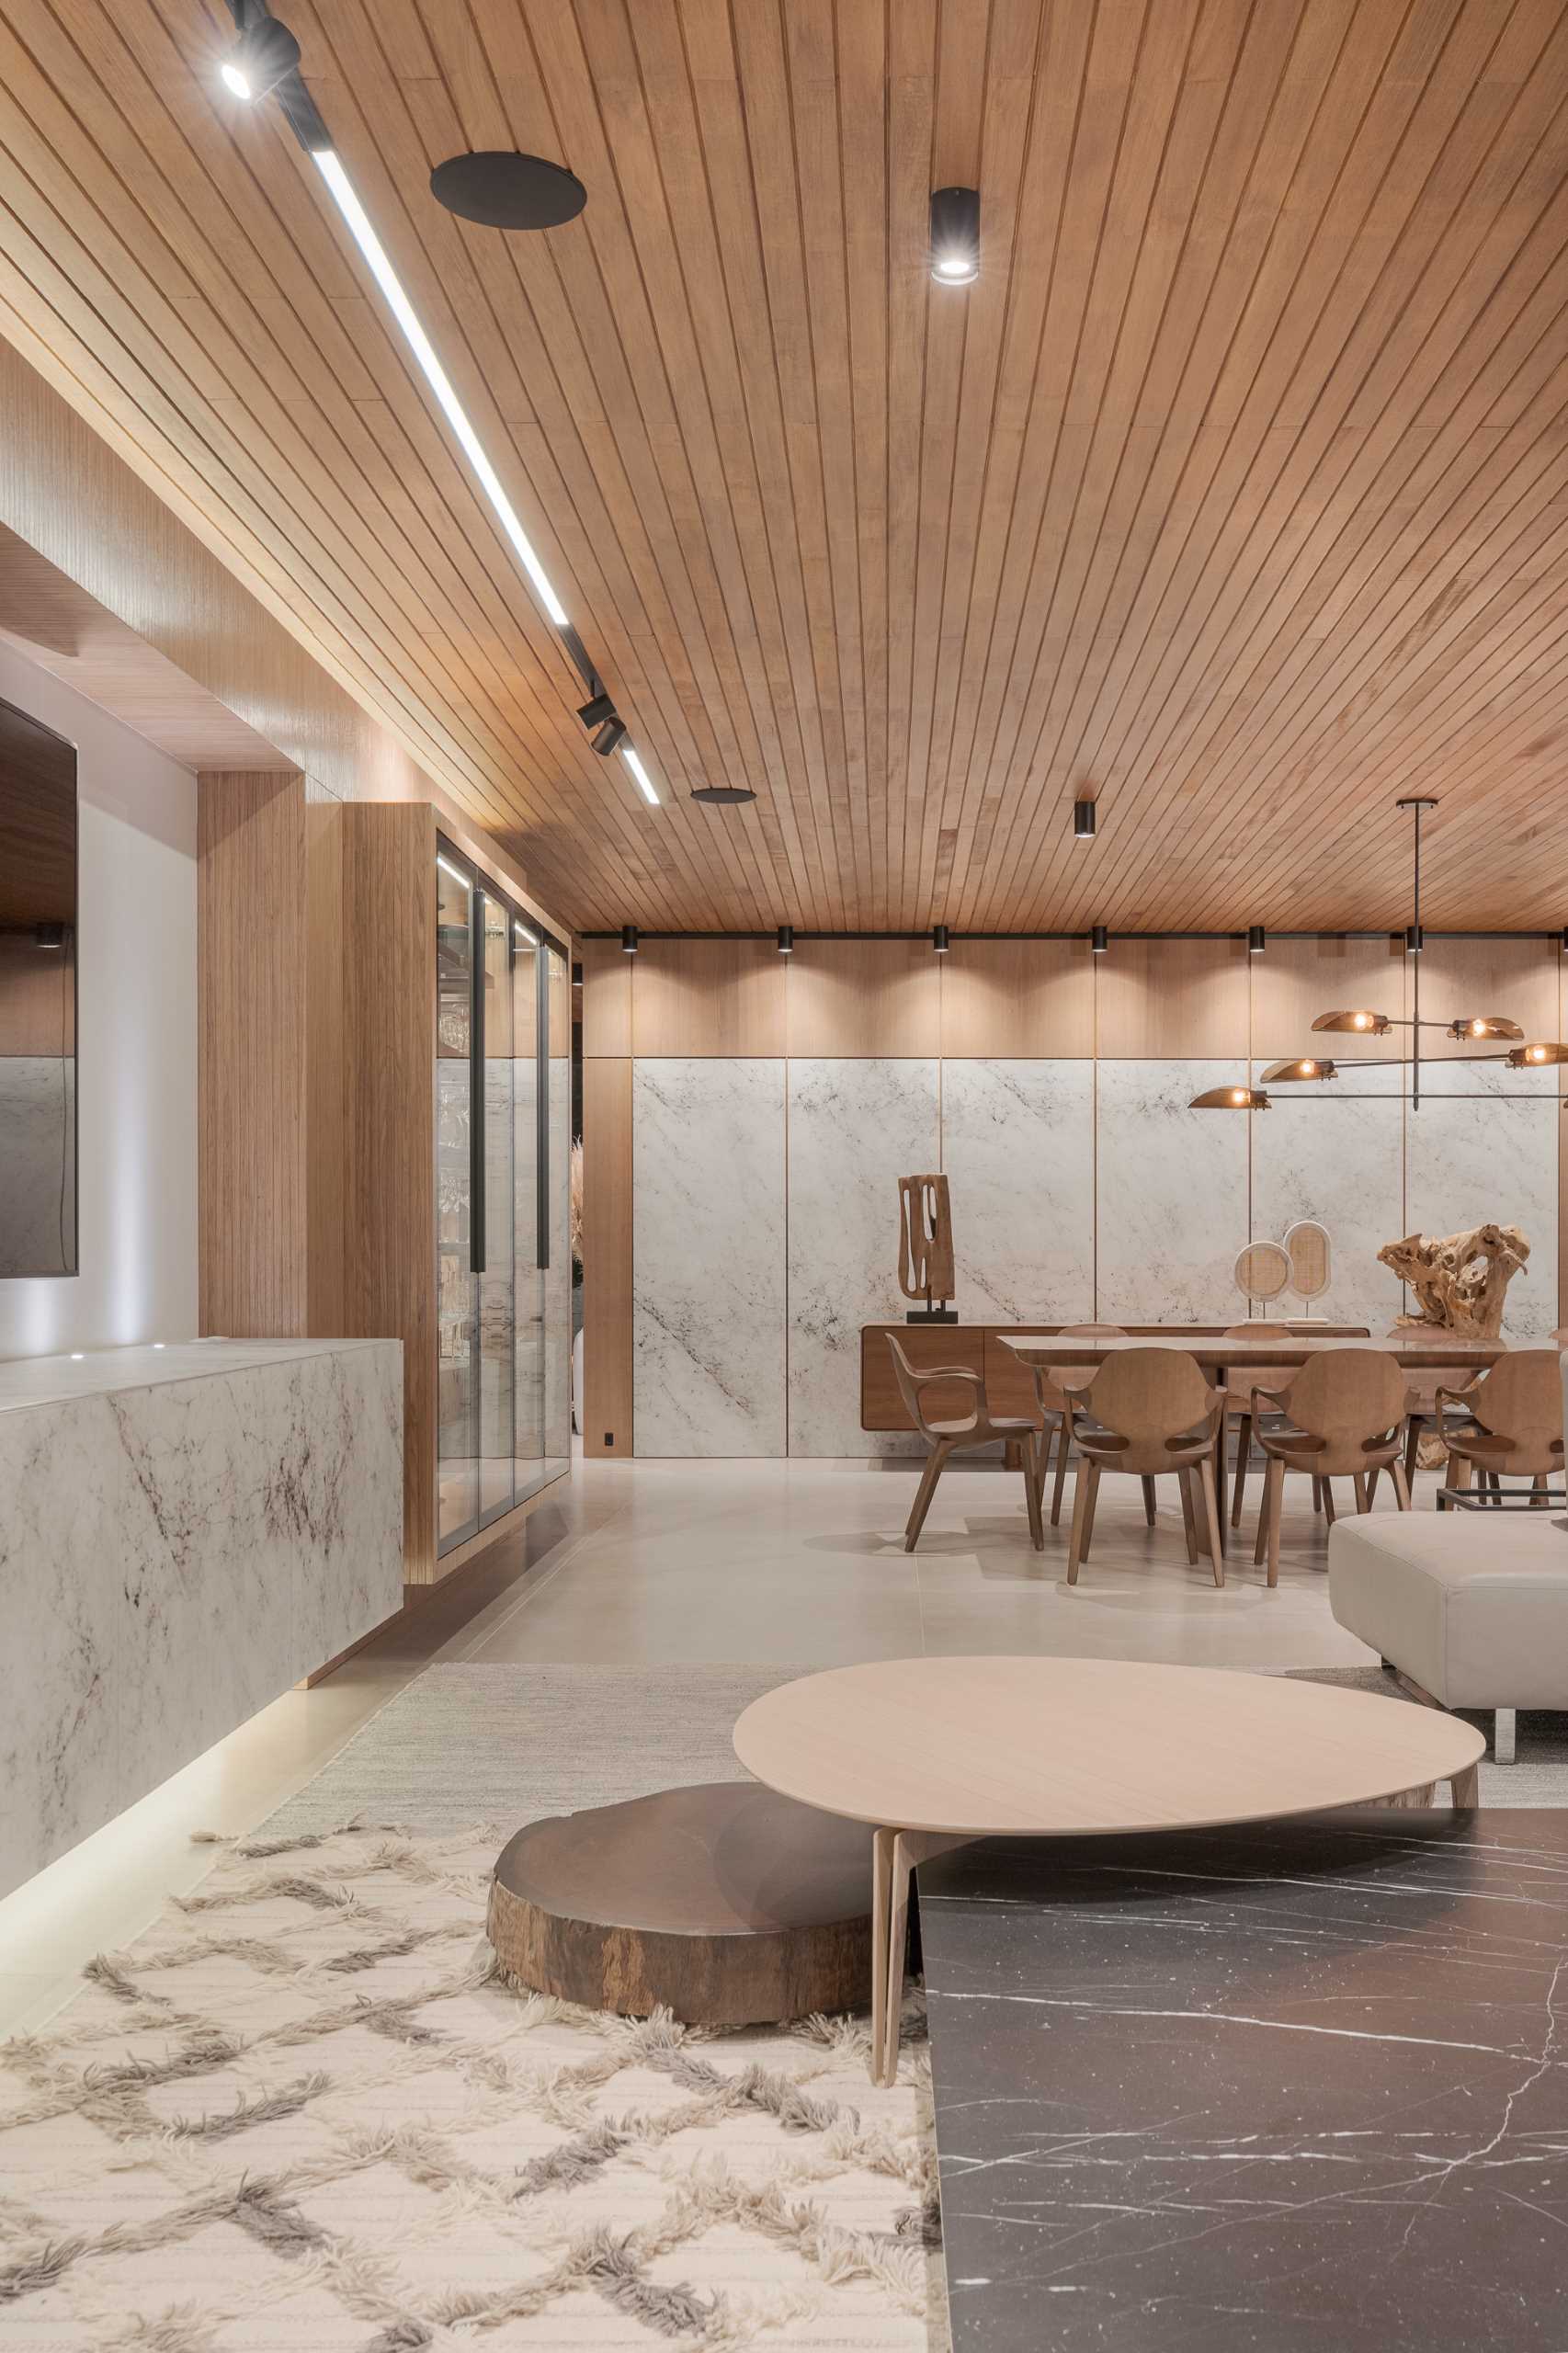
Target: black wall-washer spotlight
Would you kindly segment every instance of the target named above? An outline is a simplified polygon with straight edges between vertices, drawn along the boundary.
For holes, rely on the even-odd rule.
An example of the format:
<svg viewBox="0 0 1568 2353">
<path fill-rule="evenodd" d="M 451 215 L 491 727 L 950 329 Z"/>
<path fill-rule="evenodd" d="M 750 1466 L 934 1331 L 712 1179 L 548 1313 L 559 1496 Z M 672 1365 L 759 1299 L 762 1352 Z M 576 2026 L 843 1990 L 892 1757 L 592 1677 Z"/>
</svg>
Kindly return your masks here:
<svg viewBox="0 0 1568 2353">
<path fill-rule="evenodd" d="M 1259 924 L 1249 926 L 1247 938 L 1248 954 L 1257 955 L 1266 951 L 1266 928 Z"/>
<path fill-rule="evenodd" d="M 1090 938 L 1091 952 L 1096 955 L 1105 955 L 1108 949 L 1108 935 L 1106 926 L 1096 925 L 1092 927 Z"/>
<path fill-rule="evenodd" d="M 1088 840 L 1096 837 L 1096 802 L 1091 799 L 1079 799 L 1074 803 L 1074 835 L 1076 840 Z"/>
<path fill-rule="evenodd" d="M 639 945 L 639 927 L 634 924 L 627 923 L 621 926 L 621 944 L 623 952 L 629 955 L 638 954 Z"/>
<path fill-rule="evenodd" d="M 592 739 L 593 749 L 602 757 L 607 757 L 614 752 L 628 733 L 626 725 L 618 716 L 612 714 L 598 727 Z"/>
<path fill-rule="evenodd" d="M 945 955 L 949 952 L 949 926 L 944 924 L 937 924 L 933 926 L 932 935 L 932 945 L 934 952 L 938 955 Z"/>
<path fill-rule="evenodd" d="M 1404 937 L 1404 943 L 1406 953 L 1414 955 L 1424 952 L 1424 926 L 1406 926 Z"/>
<path fill-rule="evenodd" d="M 288 28 L 276 18 L 263 14 L 251 21 L 220 66 L 221 78 L 233 96 L 252 104 L 265 98 L 301 63 L 300 43 Z"/>
<path fill-rule="evenodd" d="M 780 955 L 787 956 L 793 952 L 794 941 L 793 926 L 788 924 L 778 925 L 777 937 L 778 951 Z"/>
<path fill-rule="evenodd" d="M 577 709 L 577 716 L 585 728 L 598 727 L 604 721 L 616 715 L 612 698 L 606 693 L 600 692 Z"/>
</svg>

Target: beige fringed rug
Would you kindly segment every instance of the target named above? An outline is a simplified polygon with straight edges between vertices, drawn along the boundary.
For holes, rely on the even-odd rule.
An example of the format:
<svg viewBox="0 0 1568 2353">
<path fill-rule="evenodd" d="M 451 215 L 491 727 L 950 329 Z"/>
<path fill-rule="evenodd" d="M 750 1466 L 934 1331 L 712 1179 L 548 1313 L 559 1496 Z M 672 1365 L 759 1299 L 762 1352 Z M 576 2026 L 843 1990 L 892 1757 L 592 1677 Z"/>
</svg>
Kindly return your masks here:
<svg viewBox="0 0 1568 2353">
<path fill-rule="evenodd" d="M 869 2086 L 863 2020 L 706 2038 L 664 2021 L 616 2021 L 517 1991 L 496 1978 L 483 1927 L 487 1876 L 505 1828 L 433 1835 L 371 1829 L 240 1843 L 137 1944 L 94 1965 L 88 1985 L 50 2030 L 0 2047 L 0 2344 L 58 2353 L 420 2353 L 421 2348 L 809 2347 L 830 2353 L 926 2353 L 945 2341 L 926 2052 L 916 2024 L 897 2087 Z"/>
</svg>

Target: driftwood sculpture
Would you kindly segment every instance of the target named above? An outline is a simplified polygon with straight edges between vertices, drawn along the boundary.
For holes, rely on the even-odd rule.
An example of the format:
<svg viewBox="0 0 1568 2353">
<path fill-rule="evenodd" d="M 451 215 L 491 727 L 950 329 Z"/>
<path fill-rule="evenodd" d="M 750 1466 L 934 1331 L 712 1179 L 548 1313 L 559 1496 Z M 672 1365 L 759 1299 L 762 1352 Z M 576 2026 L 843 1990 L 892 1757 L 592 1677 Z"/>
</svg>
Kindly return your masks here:
<svg viewBox="0 0 1568 2353">
<path fill-rule="evenodd" d="M 1507 1285 L 1515 1274 L 1524 1269 L 1531 1246 L 1518 1227 L 1484 1223 L 1439 1239 L 1415 1233 L 1384 1246 L 1377 1256 L 1414 1291 L 1420 1313 L 1399 1318 L 1402 1324 L 1437 1329 L 1470 1338 L 1489 1339 L 1499 1336 Z"/>
<path fill-rule="evenodd" d="M 945 1308 L 956 1290 L 955 1267 L 949 1185 L 945 1174 L 905 1176 L 898 1179 L 901 1223 L 899 1274 L 901 1290 L 907 1298 L 925 1302 L 918 1316 L 912 1314 L 907 1320 L 953 1321 L 957 1318 Z"/>
</svg>

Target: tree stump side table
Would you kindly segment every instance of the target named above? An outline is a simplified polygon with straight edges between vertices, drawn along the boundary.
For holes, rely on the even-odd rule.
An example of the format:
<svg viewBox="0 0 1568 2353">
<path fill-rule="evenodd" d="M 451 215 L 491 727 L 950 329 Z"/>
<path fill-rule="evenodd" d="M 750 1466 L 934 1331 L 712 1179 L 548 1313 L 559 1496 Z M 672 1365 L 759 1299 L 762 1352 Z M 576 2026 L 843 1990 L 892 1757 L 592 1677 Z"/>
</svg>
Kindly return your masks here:
<svg viewBox="0 0 1568 2353">
<path fill-rule="evenodd" d="M 871 1990 L 871 1831 L 747 1781 L 699 1785 L 532 1823 L 513 1836 L 497 1860 L 489 1899 L 488 1933 L 502 1967 L 521 1985 L 590 2007 L 637 2017 L 665 2006 L 683 2023 L 717 2027 L 781 2023 L 817 2012 L 842 2012 L 869 2005 Z"/>
</svg>

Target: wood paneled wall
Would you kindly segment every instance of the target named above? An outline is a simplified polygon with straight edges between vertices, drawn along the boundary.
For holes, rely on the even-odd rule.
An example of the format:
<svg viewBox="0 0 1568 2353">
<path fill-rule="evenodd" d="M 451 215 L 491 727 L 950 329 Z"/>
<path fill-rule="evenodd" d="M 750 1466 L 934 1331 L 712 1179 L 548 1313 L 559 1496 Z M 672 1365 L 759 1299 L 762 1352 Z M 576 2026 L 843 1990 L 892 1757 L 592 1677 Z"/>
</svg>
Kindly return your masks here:
<svg viewBox="0 0 1568 2353">
<path fill-rule="evenodd" d="M 1410 1015 L 1414 968 L 1400 941 L 1381 935 L 1274 938 L 1261 956 L 1249 956 L 1241 939 L 1116 939 L 1100 958 L 1084 941 L 961 939 L 941 959 L 922 940 L 804 940 L 786 958 L 768 940 L 647 939 L 629 957 L 615 939 L 584 942 L 586 1452 L 631 1454 L 632 1436 L 631 1068 L 634 1058 L 704 1056 L 1161 1059 L 1234 1058 L 1239 1074 L 1252 1063 L 1323 1048 L 1310 1027 L 1315 1014 L 1341 1006 Z M 1428 938 L 1420 978 L 1424 1018 L 1506 1013 L 1535 1037 L 1562 1038 L 1568 1015 L 1560 948 L 1554 936 Z M 1560 1314 L 1568 1322 L 1568 1162 L 1559 1148 Z M 1335 1058 L 1388 1051 L 1387 1042 L 1335 1037 Z M 1431 1029 L 1423 1034 L 1424 1056 L 1463 1051 Z"/>
</svg>

